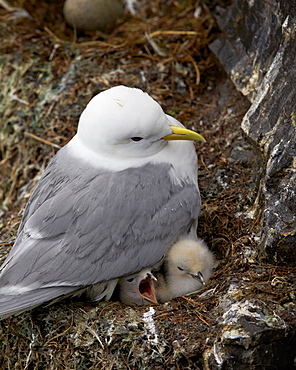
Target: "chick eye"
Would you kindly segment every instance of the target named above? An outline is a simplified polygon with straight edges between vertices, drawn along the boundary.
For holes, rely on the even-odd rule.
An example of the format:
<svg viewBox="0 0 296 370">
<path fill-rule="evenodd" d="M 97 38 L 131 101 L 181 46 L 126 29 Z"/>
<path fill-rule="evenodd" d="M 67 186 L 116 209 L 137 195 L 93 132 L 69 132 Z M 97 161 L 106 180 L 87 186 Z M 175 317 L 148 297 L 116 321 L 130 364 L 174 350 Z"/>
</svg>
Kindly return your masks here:
<svg viewBox="0 0 296 370">
<path fill-rule="evenodd" d="M 144 138 L 140 137 L 132 137 L 131 140 L 137 142 L 142 140 Z"/>
<path fill-rule="evenodd" d="M 184 271 L 184 269 L 178 266 L 178 268 L 180 271 Z"/>
<path fill-rule="evenodd" d="M 127 279 L 128 282 L 132 282 L 134 279 L 135 278 L 131 278 Z"/>
</svg>

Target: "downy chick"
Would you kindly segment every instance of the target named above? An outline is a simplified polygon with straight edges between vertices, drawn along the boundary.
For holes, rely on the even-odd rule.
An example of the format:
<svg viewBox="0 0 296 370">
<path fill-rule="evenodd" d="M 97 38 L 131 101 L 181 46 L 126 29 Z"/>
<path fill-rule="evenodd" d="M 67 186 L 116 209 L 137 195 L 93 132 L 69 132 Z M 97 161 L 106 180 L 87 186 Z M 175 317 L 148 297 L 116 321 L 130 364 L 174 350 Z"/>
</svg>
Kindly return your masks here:
<svg viewBox="0 0 296 370">
<path fill-rule="evenodd" d="M 157 304 L 158 303 L 155 296 L 155 292 L 154 283 L 156 279 L 151 272 L 151 269 L 145 269 L 137 273 L 121 278 L 118 283 L 119 289 L 119 298 L 122 303 L 129 305 L 133 305 L 142 306 L 147 305 L 153 303 Z"/>
<path fill-rule="evenodd" d="M 172 298 L 182 296 L 186 294 L 191 293 L 199 289 L 206 284 L 212 274 L 212 272 L 215 262 L 212 252 L 208 248 L 204 241 L 200 239 L 195 240 L 189 239 L 181 239 L 170 248 L 165 258 L 164 262 L 159 271 L 153 272 L 158 281 L 155 284 L 156 297 L 159 302 L 165 302 L 171 300 Z"/>
</svg>

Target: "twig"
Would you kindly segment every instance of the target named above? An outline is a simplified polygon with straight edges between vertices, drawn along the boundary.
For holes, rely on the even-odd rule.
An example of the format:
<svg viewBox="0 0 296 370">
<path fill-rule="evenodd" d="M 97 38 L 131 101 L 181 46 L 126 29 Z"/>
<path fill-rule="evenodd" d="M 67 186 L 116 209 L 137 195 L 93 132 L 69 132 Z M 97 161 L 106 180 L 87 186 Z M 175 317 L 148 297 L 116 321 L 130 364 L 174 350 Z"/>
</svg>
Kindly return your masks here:
<svg viewBox="0 0 296 370">
<path fill-rule="evenodd" d="M 54 147 L 58 149 L 62 149 L 60 148 L 62 147 L 49 141 L 45 139 L 39 137 L 33 134 L 26 131 L 24 132 L 25 136 L 27 136 L 33 138 L 36 140 L 37 140 L 46 144 Z"/>
<path fill-rule="evenodd" d="M 199 319 L 209 327 L 212 326 L 204 319 L 203 318 L 199 313 L 195 312 L 194 312 Z"/>
<path fill-rule="evenodd" d="M 64 41 L 54 34 L 48 27 L 44 27 L 44 30 L 52 37 L 57 41 L 61 43 L 65 42 Z"/>
<path fill-rule="evenodd" d="M 187 296 L 183 296 L 181 297 L 189 302 L 189 303 L 201 306 L 204 306 L 200 303 L 192 300 L 192 299 L 185 297 Z"/>
<path fill-rule="evenodd" d="M 147 35 L 151 38 L 155 36 L 163 34 L 168 35 L 197 35 L 197 32 L 193 31 L 162 31 L 158 30 L 160 31 L 156 31 L 149 34 Z"/>
<path fill-rule="evenodd" d="M 211 173 L 204 161 L 204 158 L 202 154 L 200 157 L 200 160 L 202 164 L 206 170 L 209 175 Z"/>
<path fill-rule="evenodd" d="M 0 5 L 6 10 L 10 12 L 16 11 L 15 10 L 15 8 L 10 6 L 5 0 L 0 0 Z"/>
<path fill-rule="evenodd" d="M 145 33 L 146 38 L 148 42 L 153 49 L 156 53 L 157 54 L 162 57 L 165 57 L 166 55 L 166 54 L 155 42 L 152 38 L 148 33 Z"/>
<path fill-rule="evenodd" d="M 72 322 L 70 326 L 65 330 L 61 333 L 60 333 L 53 337 L 48 340 L 43 346 L 43 347 L 47 347 L 45 346 L 47 345 L 52 341 L 58 338 L 59 337 L 63 336 L 65 334 L 72 328 L 73 324 L 73 316 L 72 318 Z"/>
<path fill-rule="evenodd" d="M 204 319 L 203 319 L 202 315 L 195 311 L 194 312 L 199 319 L 208 326 L 210 327 L 211 325 Z M 197 305 L 204 306 L 198 302 L 191 300 L 191 299 L 184 296 L 182 298 L 186 300 L 190 303 Z"/>
<path fill-rule="evenodd" d="M 104 346 L 98 335 L 91 327 L 87 326 L 86 325 L 87 330 L 92 334 L 93 334 L 98 341 L 102 348 L 104 349 Z"/>
<path fill-rule="evenodd" d="M 103 41 L 98 41 L 99 40 L 95 41 L 91 41 L 82 43 L 75 43 L 72 45 L 81 47 L 88 46 L 101 46 L 115 48 L 121 48 L 127 45 L 128 41 L 128 40 L 118 45 L 111 44 Z"/>
<path fill-rule="evenodd" d="M 200 73 L 199 68 L 193 57 L 189 54 L 188 53 L 187 57 L 192 63 L 194 67 L 196 74 L 196 79 L 195 84 L 198 85 L 199 85 L 200 81 Z"/>
<path fill-rule="evenodd" d="M 95 41 L 92 41 L 79 43 L 73 42 L 72 45 L 81 47 L 94 46 L 99 46 L 115 48 L 121 48 L 125 46 L 128 42 L 128 40 L 127 40 L 122 43 L 118 45 L 111 44 L 103 41 L 97 41 L 99 40 Z M 68 42 L 61 39 L 52 32 L 48 27 L 44 27 L 44 30 L 53 38 L 60 43 L 65 43 Z"/>
</svg>

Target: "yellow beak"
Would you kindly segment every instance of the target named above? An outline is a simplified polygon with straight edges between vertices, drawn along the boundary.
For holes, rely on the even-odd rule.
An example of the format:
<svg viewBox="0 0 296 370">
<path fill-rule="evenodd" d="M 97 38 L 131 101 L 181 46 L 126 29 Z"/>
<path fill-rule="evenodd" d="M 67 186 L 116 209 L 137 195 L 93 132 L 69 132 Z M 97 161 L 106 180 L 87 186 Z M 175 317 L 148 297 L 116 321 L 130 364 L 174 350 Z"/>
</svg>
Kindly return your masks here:
<svg viewBox="0 0 296 370">
<path fill-rule="evenodd" d="M 180 140 L 199 141 L 207 141 L 201 135 L 195 132 L 185 128 L 177 126 L 170 126 L 171 130 L 172 130 L 172 134 L 169 134 L 163 137 L 163 139 L 168 140 Z"/>
</svg>

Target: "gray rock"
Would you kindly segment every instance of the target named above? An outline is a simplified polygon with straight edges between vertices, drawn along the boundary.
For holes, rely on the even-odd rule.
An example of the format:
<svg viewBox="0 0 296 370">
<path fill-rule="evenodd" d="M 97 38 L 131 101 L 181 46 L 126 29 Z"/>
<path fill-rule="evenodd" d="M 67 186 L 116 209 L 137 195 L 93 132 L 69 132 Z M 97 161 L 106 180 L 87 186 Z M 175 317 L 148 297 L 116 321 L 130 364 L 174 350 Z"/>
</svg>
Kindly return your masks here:
<svg viewBox="0 0 296 370">
<path fill-rule="evenodd" d="M 294 368 L 295 347 L 296 344 L 295 329 L 289 328 L 286 322 L 276 314 L 276 312 L 262 302 L 251 297 L 250 299 L 237 300 L 232 297 L 241 293 L 241 286 L 232 286 L 224 299 L 224 302 L 220 301 L 219 310 L 222 317 L 221 324 L 221 330 L 212 347 L 208 348 L 203 355 L 206 369 L 216 370 L 221 369 L 233 370 L 238 369 L 290 369 Z"/>
<path fill-rule="evenodd" d="M 296 260 L 296 126 L 295 122 L 296 94 L 296 67 L 295 63 L 296 41 L 295 29 L 296 25 L 296 1 L 272 0 L 267 2 L 262 0 L 255 1 L 235 1 L 227 10 L 218 8 L 217 22 L 223 32 L 221 36 L 211 44 L 211 48 L 217 56 L 235 85 L 252 103 L 242 122 L 242 129 L 257 154 L 258 180 L 260 184 L 254 206 L 256 208 L 254 215 L 261 219 L 259 238 L 259 248 L 262 257 L 267 258 L 268 262 L 295 264 Z"/>
</svg>

